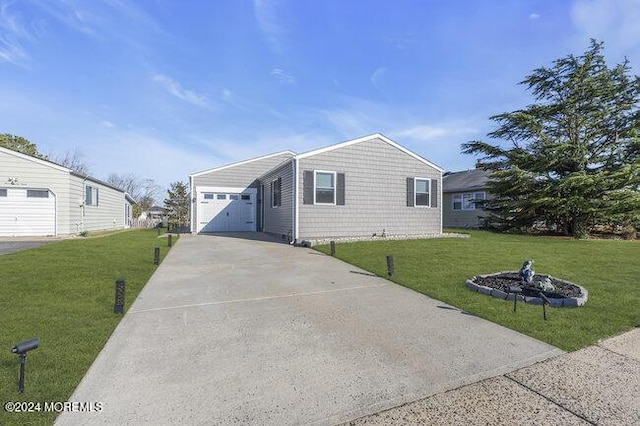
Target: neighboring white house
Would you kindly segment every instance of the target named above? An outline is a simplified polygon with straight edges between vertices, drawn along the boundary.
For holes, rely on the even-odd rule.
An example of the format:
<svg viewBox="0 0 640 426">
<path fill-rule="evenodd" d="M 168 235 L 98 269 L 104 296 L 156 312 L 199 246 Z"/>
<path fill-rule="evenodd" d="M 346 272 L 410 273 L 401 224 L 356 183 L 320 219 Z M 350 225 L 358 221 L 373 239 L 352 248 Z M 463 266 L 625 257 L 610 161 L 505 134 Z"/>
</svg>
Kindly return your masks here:
<svg viewBox="0 0 640 426">
<path fill-rule="evenodd" d="M 191 211 L 191 229 L 193 233 L 235 231 L 260 231 L 282 236 L 290 241 L 311 241 L 328 238 L 381 236 L 441 234 L 442 230 L 442 168 L 380 134 L 376 134 L 301 154 L 285 151 L 189 175 L 193 203 Z"/>
<path fill-rule="evenodd" d="M 132 206 L 135 202 L 128 194 L 94 178 L 76 173 L 70 169 L 48 161 L 0 147 L 0 236 L 51 236 L 75 234 L 85 231 L 126 228 L 130 227 L 133 219 Z"/>
</svg>

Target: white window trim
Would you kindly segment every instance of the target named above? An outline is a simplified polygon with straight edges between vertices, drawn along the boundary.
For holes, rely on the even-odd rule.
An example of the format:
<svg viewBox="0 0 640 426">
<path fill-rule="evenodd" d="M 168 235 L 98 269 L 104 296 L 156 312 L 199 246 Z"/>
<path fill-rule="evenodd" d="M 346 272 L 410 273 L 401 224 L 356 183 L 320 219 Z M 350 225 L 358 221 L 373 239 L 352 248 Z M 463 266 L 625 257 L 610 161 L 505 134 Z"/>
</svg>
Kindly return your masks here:
<svg viewBox="0 0 640 426">
<path fill-rule="evenodd" d="M 95 186 L 89 185 L 85 185 L 84 204 L 85 206 L 98 207 L 99 205 L 99 188 Z M 91 188 L 91 203 L 87 203 L 87 198 L 86 196 L 87 188 Z"/>
<path fill-rule="evenodd" d="M 337 189 L 337 172 L 333 171 L 318 170 L 314 170 L 314 184 L 313 193 L 314 193 L 313 197 L 314 205 L 336 205 Z M 317 202 L 316 196 L 317 194 L 317 173 L 329 174 L 333 174 L 333 203 L 323 203 Z"/>
<path fill-rule="evenodd" d="M 274 185 L 278 180 L 278 178 L 275 179 L 271 181 L 271 208 L 280 208 L 281 204 L 282 194 L 282 188 L 280 188 L 280 203 L 279 205 L 275 205 L 274 191 L 275 185 Z"/>
<path fill-rule="evenodd" d="M 431 178 L 415 177 L 414 178 L 414 207 L 417 208 L 432 208 L 431 205 L 431 196 L 432 198 L 431 189 Z M 418 205 L 417 202 L 417 182 L 418 180 L 425 181 L 427 181 L 427 192 L 429 195 L 429 203 L 426 205 Z"/>
<path fill-rule="evenodd" d="M 465 208 L 464 196 L 469 194 L 473 195 L 473 199 L 476 199 L 476 194 L 483 194 L 483 200 L 486 200 L 487 194 L 486 196 L 486 191 L 480 191 L 476 192 L 472 192 L 456 193 L 452 194 L 452 211 L 468 211 L 483 210 L 477 207 L 476 203 L 473 203 L 473 208 Z M 461 209 L 455 209 L 455 196 L 461 196 Z"/>
</svg>

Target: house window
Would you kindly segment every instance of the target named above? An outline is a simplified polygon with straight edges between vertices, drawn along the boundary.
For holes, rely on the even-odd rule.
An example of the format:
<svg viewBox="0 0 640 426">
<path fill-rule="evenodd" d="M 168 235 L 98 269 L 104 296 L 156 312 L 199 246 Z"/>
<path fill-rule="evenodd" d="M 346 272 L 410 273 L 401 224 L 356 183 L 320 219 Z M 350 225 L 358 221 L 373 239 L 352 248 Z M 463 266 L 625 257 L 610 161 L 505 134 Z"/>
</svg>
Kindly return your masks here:
<svg viewBox="0 0 640 426">
<path fill-rule="evenodd" d="M 239 194 L 229 194 L 229 199 L 232 200 L 239 200 Z"/>
<path fill-rule="evenodd" d="M 273 180 L 271 186 L 271 197 L 272 203 L 271 207 L 276 208 L 281 206 L 281 178 L 276 178 L 278 179 Z"/>
<path fill-rule="evenodd" d="M 212 193 L 204 193 L 204 199 L 207 200 L 213 200 L 214 198 L 214 194 Z"/>
<path fill-rule="evenodd" d="M 48 198 L 49 196 L 49 191 L 47 190 L 27 190 L 27 198 Z"/>
<path fill-rule="evenodd" d="M 486 192 L 478 192 L 476 193 L 467 193 L 453 194 L 453 210 L 459 211 L 464 210 L 478 210 L 482 209 L 482 205 L 478 205 L 478 201 L 486 200 Z"/>
<path fill-rule="evenodd" d="M 336 204 L 335 194 L 336 195 L 335 187 L 336 177 L 336 172 L 331 172 L 315 171 L 315 177 L 314 181 L 315 183 L 314 196 L 315 194 L 314 203 L 317 204 Z"/>
<path fill-rule="evenodd" d="M 430 206 L 430 179 L 415 178 L 415 206 Z"/>
<path fill-rule="evenodd" d="M 241 200 L 247 200 L 247 201 L 251 200 L 251 196 L 248 194 L 242 194 L 241 196 Z"/>
<path fill-rule="evenodd" d="M 85 188 L 85 205 L 89 205 L 96 206 L 98 205 L 98 188 L 97 188 L 87 185 Z"/>
<path fill-rule="evenodd" d="M 0 189 L 0 197 L 7 197 L 7 189 Z"/>
<path fill-rule="evenodd" d="M 216 199 L 221 200 L 226 200 L 226 194 L 217 194 L 216 197 Z"/>
</svg>

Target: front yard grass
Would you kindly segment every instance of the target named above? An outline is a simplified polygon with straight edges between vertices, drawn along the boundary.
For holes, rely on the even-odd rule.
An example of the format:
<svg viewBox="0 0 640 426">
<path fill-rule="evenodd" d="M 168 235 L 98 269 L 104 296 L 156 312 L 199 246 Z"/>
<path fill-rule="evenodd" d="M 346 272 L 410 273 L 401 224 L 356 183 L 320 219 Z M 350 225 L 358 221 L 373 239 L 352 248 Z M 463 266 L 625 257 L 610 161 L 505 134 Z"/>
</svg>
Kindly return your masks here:
<svg viewBox="0 0 640 426">
<path fill-rule="evenodd" d="M 589 240 L 498 234 L 485 231 L 466 231 L 472 238 L 361 242 L 336 244 L 336 257 L 387 279 L 386 255 L 394 255 L 396 273 L 390 280 L 465 311 L 523 333 L 568 351 L 572 351 L 592 344 L 603 338 L 620 333 L 640 325 L 640 243 L 635 241 Z M 582 285 L 590 292 L 586 306 L 575 308 L 547 308 L 547 322 L 542 319 L 542 307 L 518 303 L 517 312 L 513 313 L 513 303 L 474 292 L 466 288 L 465 280 L 475 275 L 519 269 L 525 259 L 533 259 L 536 273 L 547 274 Z M 315 247 L 320 251 L 330 253 L 329 245 Z"/>
<path fill-rule="evenodd" d="M 0 322 L 2 329 L 0 336 L 0 399 L 3 404 L 9 401 L 27 401 L 36 403 L 55 402 L 67 400 L 123 316 L 114 312 L 115 279 L 126 278 L 126 298 L 125 309 L 129 308 L 156 268 L 153 262 L 154 247 L 160 247 L 161 260 L 168 251 L 166 238 L 159 239 L 157 231 L 153 230 L 136 230 L 95 238 L 65 240 L 22 252 L 0 256 Z M 19 394 L 17 388 L 19 366 L 18 357 L 9 351 L 15 344 L 34 337 L 40 338 L 40 347 L 28 354 L 26 366 L 26 388 L 24 394 Z M 3 408 L 0 412 L 0 424 L 52 424 L 57 413 L 8 413 Z"/>
</svg>

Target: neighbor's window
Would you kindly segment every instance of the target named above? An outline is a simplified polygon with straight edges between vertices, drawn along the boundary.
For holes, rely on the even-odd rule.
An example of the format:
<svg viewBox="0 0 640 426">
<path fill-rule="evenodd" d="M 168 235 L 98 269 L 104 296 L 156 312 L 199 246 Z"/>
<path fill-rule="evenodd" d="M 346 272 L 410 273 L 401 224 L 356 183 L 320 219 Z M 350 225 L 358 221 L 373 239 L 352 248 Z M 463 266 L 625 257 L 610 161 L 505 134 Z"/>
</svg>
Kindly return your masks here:
<svg viewBox="0 0 640 426">
<path fill-rule="evenodd" d="M 229 199 L 232 200 L 239 200 L 239 194 L 229 194 Z"/>
<path fill-rule="evenodd" d="M 7 197 L 7 189 L 0 189 L 0 197 Z"/>
<path fill-rule="evenodd" d="M 478 205 L 478 201 L 486 200 L 486 192 L 478 192 L 476 193 L 471 193 L 453 194 L 453 210 L 478 210 L 482 209 L 482 205 Z"/>
<path fill-rule="evenodd" d="M 327 172 L 315 171 L 315 204 L 335 204 L 336 200 L 335 201 L 336 190 L 335 192 L 336 172 Z"/>
<path fill-rule="evenodd" d="M 98 204 L 98 188 L 97 188 L 87 185 L 85 188 L 85 205 L 90 205 L 97 206 Z"/>
<path fill-rule="evenodd" d="M 27 198 L 48 198 L 49 196 L 49 191 L 47 190 L 27 190 Z"/>
<path fill-rule="evenodd" d="M 429 192 L 430 184 L 430 179 L 415 178 L 415 206 L 430 206 L 430 190 Z"/>
<path fill-rule="evenodd" d="M 226 194 L 217 194 L 216 197 L 216 199 L 221 200 L 226 200 Z"/>
<path fill-rule="evenodd" d="M 250 194 L 242 194 L 241 196 L 241 200 L 251 200 L 251 198 Z"/>
<path fill-rule="evenodd" d="M 271 197 L 272 203 L 271 207 L 273 208 L 280 207 L 281 205 L 281 178 L 276 178 L 278 179 L 273 180 L 271 186 Z"/>
<path fill-rule="evenodd" d="M 214 198 L 214 194 L 212 193 L 204 193 L 204 199 L 207 200 L 213 200 Z"/>
</svg>

